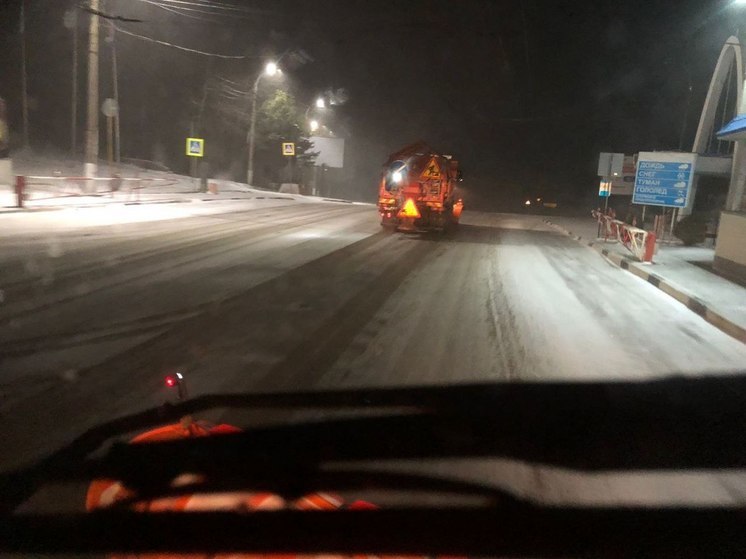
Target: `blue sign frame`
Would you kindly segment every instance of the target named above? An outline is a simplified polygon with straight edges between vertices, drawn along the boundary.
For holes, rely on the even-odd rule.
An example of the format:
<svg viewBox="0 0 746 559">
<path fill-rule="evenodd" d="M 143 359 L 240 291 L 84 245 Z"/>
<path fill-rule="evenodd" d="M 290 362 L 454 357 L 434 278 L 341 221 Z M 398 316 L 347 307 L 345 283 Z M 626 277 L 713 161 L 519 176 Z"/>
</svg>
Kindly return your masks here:
<svg viewBox="0 0 746 559">
<path fill-rule="evenodd" d="M 691 191 L 691 186 L 694 175 L 694 155 L 684 154 L 651 153 L 640 154 L 637 165 L 632 202 L 637 204 L 679 208 L 686 207 L 688 203 Z"/>
</svg>

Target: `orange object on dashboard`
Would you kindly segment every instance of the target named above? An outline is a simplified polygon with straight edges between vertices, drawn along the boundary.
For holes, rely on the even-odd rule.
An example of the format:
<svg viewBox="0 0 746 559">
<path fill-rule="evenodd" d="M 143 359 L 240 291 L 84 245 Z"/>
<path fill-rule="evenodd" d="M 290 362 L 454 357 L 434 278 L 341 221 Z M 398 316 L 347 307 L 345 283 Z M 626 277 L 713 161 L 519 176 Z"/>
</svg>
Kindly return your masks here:
<svg viewBox="0 0 746 559">
<path fill-rule="evenodd" d="M 353 510 L 376 509 L 376 505 L 363 501 L 356 501 L 347 508 L 341 496 L 322 492 L 306 495 L 292 502 L 286 502 L 281 496 L 266 492 L 238 492 L 189 495 L 159 498 L 147 501 L 137 501 L 134 493 L 117 480 L 95 480 L 89 487 L 86 500 L 86 509 L 90 511 L 107 508 L 122 500 L 135 498 L 134 510 L 144 512 L 226 511 L 236 510 L 245 511 L 266 511 L 286 508 L 309 511 L 336 510 L 346 508 Z M 219 434 L 241 432 L 238 428 L 226 424 L 214 426 L 187 421 L 151 430 L 136 437 L 130 442 L 136 444 L 184 438 L 209 436 Z M 147 553 L 136 555 L 111 555 L 109 559 L 131 559 L 138 557 L 145 559 L 256 559 L 265 558 L 280 559 L 293 559 L 297 557 L 314 557 L 335 558 L 344 556 L 336 555 L 239 554 L 209 554 L 195 553 L 181 554 Z M 174 487 L 199 481 L 195 475 L 184 474 L 171 481 Z M 354 556 L 363 559 L 368 556 Z"/>
</svg>

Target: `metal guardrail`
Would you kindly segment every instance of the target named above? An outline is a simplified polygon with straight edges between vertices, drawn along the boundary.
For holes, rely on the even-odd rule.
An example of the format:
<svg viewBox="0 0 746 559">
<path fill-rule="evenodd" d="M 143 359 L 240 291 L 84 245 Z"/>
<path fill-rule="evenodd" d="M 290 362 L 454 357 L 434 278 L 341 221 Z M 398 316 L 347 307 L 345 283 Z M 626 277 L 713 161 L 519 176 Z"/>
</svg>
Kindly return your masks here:
<svg viewBox="0 0 746 559">
<path fill-rule="evenodd" d="M 16 205 L 20 208 L 24 207 L 25 203 L 32 200 L 32 193 L 38 193 L 47 195 L 42 197 L 34 196 L 33 200 L 45 200 L 63 197 L 94 196 L 109 195 L 113 197 L 115 193 L 121 192 L 132 198 L 139 200 L 140 192 L 143 188 L 157 184 L 164 186 L 177 184 L 177 180 L 164 178 L 138 177 L 96 177 L 47 175 L 17 175 L 15 182 Z M 101 188 L 104 184 L 107 188 Z"/>
</svg>

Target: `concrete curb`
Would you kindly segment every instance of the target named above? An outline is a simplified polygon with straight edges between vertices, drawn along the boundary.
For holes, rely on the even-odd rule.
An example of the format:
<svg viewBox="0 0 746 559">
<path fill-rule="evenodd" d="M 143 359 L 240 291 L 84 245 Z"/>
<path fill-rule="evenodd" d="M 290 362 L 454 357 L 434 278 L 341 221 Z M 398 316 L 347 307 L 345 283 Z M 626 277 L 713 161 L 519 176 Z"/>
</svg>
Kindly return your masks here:
<svg viewBox="0 0 746 559">
<path fill-rule="evenodd" d="M 34 213 L 41 212 L 60 211 L 74 209 L 81 209 L 102 208 L 117 205 L 129 206 L 136 205 L 170 204 L 187 203 L 191 203 L 193 199 L 169 199 L 167 200 L 135 201 L 117 201 L 106 203 L 74 205 L 50 206 L 14 208 L 10 207 L 0 208 L 0 215 L 6 214 L 25 213 Z"/>
<path fill-rule="evenodd" d="M 545 218 L 544 222 L 584 245 L 593 249 L 615 265 L 641 278 L 675 299 L 700 316 L 708 322 L 725 333 L 746 344 L 746 328 L 732 321 L 704 301 L 691 294 L 681 287 L 648 270 L 642 264 L 604 248 L 602 244 L 595 241 L 589 241 L 578 236 Z"/>
<path fill-rule="evenodd" d="M 6 214 L 25 213 L 45 212 L 50 211 L 55 211 L 65 209 L 64 207 L 51 206 L 53 207 L 28 208 L 8 207 L 0 207 L 0 215 Z"/>
</svg>

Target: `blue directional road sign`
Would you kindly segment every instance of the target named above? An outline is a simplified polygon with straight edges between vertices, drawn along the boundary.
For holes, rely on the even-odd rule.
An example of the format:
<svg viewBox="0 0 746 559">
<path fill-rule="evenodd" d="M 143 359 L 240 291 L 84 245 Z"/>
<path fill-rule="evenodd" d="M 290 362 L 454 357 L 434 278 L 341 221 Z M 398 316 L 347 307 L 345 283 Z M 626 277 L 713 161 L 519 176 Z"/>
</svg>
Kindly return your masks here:
<svg viewBox="0 0 746 559">
<path fill-rule="evenodd" d="M 687 205 L 691 189 L 692 180 L 694 175 L 695 154 L 688 154 L 665 152 L 641 152 L 638 157 L 632 203 L 639 204 L 681 208 Z"/>
</svg>

